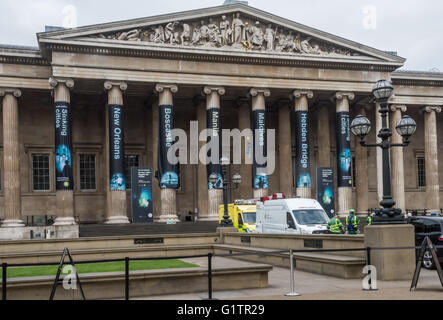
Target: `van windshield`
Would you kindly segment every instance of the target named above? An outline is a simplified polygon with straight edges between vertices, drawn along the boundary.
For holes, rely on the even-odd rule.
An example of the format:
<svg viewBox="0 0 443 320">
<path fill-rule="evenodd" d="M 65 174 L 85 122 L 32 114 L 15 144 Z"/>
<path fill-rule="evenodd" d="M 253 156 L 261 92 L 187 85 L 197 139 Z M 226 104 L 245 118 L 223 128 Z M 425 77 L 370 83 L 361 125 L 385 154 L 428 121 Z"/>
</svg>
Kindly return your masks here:
<svg viewBox="0 0 443 320">
<path fill-rule="evenodd" d="M 252 224 L 256 223 L 256 212 L 243 212 L 243 215 L 244 223 Z"/>
<path fill-rule="evenodd" d="M 312 210 L 295 210 L 293 211 L 295 219 L 296 219 L 299 225 L 313 225 L 324 224 L 328 224 L 328 221 L 325 214 L 322 210 L 318 210 L 314 209 Z"/>
</svg>

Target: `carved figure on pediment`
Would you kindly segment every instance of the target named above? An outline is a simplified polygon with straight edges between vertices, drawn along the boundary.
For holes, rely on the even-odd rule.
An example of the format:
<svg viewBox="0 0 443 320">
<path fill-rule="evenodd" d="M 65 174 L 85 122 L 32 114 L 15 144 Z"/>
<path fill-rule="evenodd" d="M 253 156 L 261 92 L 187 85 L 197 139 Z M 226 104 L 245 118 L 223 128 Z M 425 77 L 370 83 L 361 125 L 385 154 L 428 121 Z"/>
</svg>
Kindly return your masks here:
<svg viewBox="0 0 443 320">
<path fill-rule="evenodd" d="M 118 36 L 117 40 L 137 41 L 141 40 L 139 39 L 141 31 L 139 29 L 135 29 L 127 32 L 123 32 Z"/>
<path fill-rule="evenodd" d="M 209 44 L 217 46 L 221 46 L 222 44 L 222 36 L 219 27 L 214 22 L 212 18 L 211 19 L 210 17 L 208 26 L 209 32 Z"/>
<path fill-rule="evenodd" d="M 191 29 L 189 24 L 183 23 L 183 31 L 180 37 L 181 39 L 181 44 L 184 45 L 188 44 L 189 41 L 191 41 Z"/>
<path fill-rule="evenodd" d="M 192 40 L 191 44 L 194 45 L 200 44 L 201 38 L 200 26 L 194 24 L 193 34 L 192 36 Z"/>
<path fill-rule="evenodd" d="M 260 25 L 260 21 L 256 21 L 255 26 L 251 26 L 249 29 L 250 37 L 250 41 L 252 45 L 252 47 L 256 49 L 260 49 L 263 47 L 264 39 L 264 33 Z"/>
<path fill-rule="evenodd" d="M 283 52 L 287 47 L 287 38 L 283 31 L 281 31 L 276 38 L 278 41 L 276 45 L 275 51 Z"/>
<path fill-rule="evenodd" d="M 274 46 L 276 35 L 277 30 L 275 30 L 272 28 L 272 24 L 269 24 L 265 31 L 264 38 L 264 39 L 266 42 L 267 43 L 266 48 L 268 51 L 272 51 L 274 50 Z"/>
<path fill-rule="evenodd" d="M 207 25 L 206 26 L 204 21 L 201 21 L 200 34 L 200 41 L 209 41 L 210 31 L 209 27 Z"/>
<path fill-rule="evenodd" d="M 179 43 L 179 33 L 180 32 L 176 31 L 176 26 L 180 23 L 176 21 L 175 22 L 171 22 L 166 25 L 165 32 L 165 40 L 169 42 L 170 44 Z"/>
<path fill-rule="evenodd" d="M 312 54 L 320 54 L 321 52 L 318 45 L 311 46 L 310 42 L 312 39 L 313 38 L 309 37 L 308 38 L 302 41 L 301 42 L 300 46 L 303 53 Z"/>
<path fill-rule="evenodd" d="M 152 42 L 157 43 L 164 43 L 165 41 L 165 34 L 163 26 L 159 25 L 154 30 L 154 34 L 152 38 L 151 39 Z"/>
<path fill-rule="evenodd" d="M 241 44 L 242 42 L 246 40 L 245 31 L 246 26 L 240 18 L 240 13 L 236 13 L 233 20 L 232 24 L 233 34 L 233 38 L 232 42 L 237 44 Z"/>
<path fill-rule="evenodd" d="M 220 27 L 222 39 L 222 44 L 223 46 L 231 44 L 232 35 L 232 31 L 231 26 L 229 21 L 225 15 L 222 16 L 222 20 L 220 23 Z"/>
</svg>

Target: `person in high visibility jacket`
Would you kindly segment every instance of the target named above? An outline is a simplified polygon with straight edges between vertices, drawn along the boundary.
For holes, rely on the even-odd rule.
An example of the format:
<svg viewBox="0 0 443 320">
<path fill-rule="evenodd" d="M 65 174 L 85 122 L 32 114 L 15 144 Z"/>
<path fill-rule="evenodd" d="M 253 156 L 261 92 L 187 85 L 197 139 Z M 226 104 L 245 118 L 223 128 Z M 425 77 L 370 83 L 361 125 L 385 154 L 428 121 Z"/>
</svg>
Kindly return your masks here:
<svg viewBox="0 0 443 320">
<path fill-rule="evenodd" d="M 355 215 L 355 210 L 350 210 L 350 214 L 349 215 L 346 219 L 346 225 L 348 234 L 356 235 L 359 234 L 359 230 L 360 222 L 359 218 Z"/>
<path fill-rule="evenodd" d="M 370 214 L 369 214 L 366 220 L 366 222 L 368 226 L 372 225 L 373 221 L 374 214 L 372 213 Z"/>
<path fill-rule="evenodd" d="M 328 230 L 333 234 L 342 234 L 344 233 L 343 229 L 343 225 L 341 221 L 340 220 L 338 215 L 336 215 L 329 221 L 328 226 Z"/>
</svg>

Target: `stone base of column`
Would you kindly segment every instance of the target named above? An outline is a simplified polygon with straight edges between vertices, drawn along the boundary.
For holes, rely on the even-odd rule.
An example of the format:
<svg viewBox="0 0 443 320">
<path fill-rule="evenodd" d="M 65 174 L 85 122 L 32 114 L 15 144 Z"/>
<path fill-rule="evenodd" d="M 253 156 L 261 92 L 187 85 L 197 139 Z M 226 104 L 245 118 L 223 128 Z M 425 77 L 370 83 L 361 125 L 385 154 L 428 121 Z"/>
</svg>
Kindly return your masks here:
<svg viewBox="0 0 443 320">
<path fill-rule="evenodd" d="M 311 188 L 297 188 L 296 193 L 297 197 L 299 197 L 305 199 L 311 199 L 312 195 L 312 193 Z"/>
<path fill-rule="evenodd" d="M 385 281 L 408 280 L 412 279 L 415 267 L 415 249 L 408 250 L 371 250 L 371 264 L 376 267 L 378 280 Z M 413 225 L 374 225 L 365 227 L 365 247 L 414 247 L 415 245 L 415 234 Z"/>
<path fill-rule="evenodd" d="M 156 222 L 160 223 L 175 222 L 180 222 L 177 215 L 176 198 L 176 190 L 174 189 L 162 189 L 160 199 L 161 197 L 161 212 L 160 216 L 156 219 Z"/>
<path fill-rule="evenodd" d="M 55 221 L 54 226 L 65 226 L 78 225 L 73 217 L 58 217 L 60 218 L 56 218 Z"/>
<path fill-rule="evenodd" d="M 340 217 L 345 217 L 349 215 L 350 208 L 351 210 L 352 208 L 352 188 L 342 187 L 343 188 L 338 188 L 338 213 Z"/>
<path fill-rule="evenodd" d="M 259 198 L 264 197 L 268 196 L 268 189 L 257 189 L 255 190 L 254 191 L 254 198 L 257 199 L 261 199 Z"/>
<path fill-rule="evenodd" d="M 2 223 L 1 228 L 16 228 L 25 227 L 25 225 L 23 221 L 21 220 L 6 220 Z"/>
<path fill-rule="evenodd" d="M 109 210 L 107 219 L 105 224 L 130 224 L 129 220 L 126 213 L 126 191 L 110 191 L 110 197 L 111 207 L 107 210 Z"/>
<path fill-rule="evenodd" d="M 130 222 L 127 216 L 111 216 L 113 217 L 109 217 L 105 223 L 106 224 L 116 225 L 119 224 L 130 224 Z"/>
<path fill-rule="evenodd" d="M 217 189 L 211 189 L 213 190 L 208 190 L 208 215 L 205 217 L 199 218 L 200 221 L 218 221 L 219 219 L 219 206 L 224 203 L 223 202 L 223 190 Z"/>
</svg>

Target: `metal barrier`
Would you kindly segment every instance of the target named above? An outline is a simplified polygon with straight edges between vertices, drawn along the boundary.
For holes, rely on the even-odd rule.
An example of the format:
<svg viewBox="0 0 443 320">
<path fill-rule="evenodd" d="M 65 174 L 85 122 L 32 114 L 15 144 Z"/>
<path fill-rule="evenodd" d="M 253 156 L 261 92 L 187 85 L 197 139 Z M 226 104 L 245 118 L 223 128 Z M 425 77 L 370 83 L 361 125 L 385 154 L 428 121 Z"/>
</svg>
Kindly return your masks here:
<svg viewBox="0 0 443 320">
<path fill-rule="evenodd" d="M 390 250 L 404 250 L 421 249 L 421 247 L 392 247 L 380 248 L 369 247 L 365 248 L 343 249 L 329 249 L 289 250 L 267 251 L 257 251 L 246 253 L 213 254 L 189 256 L 163 257 L 135 258 L 126 257 L 122 259 L 112 259 L 83 261 L 75 262 L 75 264 L 93 264 L 100 263 L 121 262 L 125 262 L 125 300 L 130 300 L 130 261 L 175 260 L 193 258 L 199 258 L 208 257 L 208 300 L 213 300 L 213 289 L 212 282 L 213 278 L 212 269 L 212 262 L 214 257 L 221 257 L 232 258 L 244 256 L 250 256 L 254 255 L 261 256 L 280 254 L 285 253 L 289 255 L 290 263 L 290 291 L 286 296 L 298 296 L 299 294 L 295 292 L 294 261 L 294 254 L 299 253 L 321 253 L 344 252 L 353 252 L 366 251 L 366 255 L 367 265 L 371 265 L 371 251 Z M 2 300 L 7 300 L 7 268 L 24 267 L 47 266 L 53 266 L 60 265 L 60 263 L 45 263 L 23 264 L 10 264 L 6 263 L 2 263 Z M 443 246 L 434 246 L 434 248 L 443 248 Z"/>
</svg>

